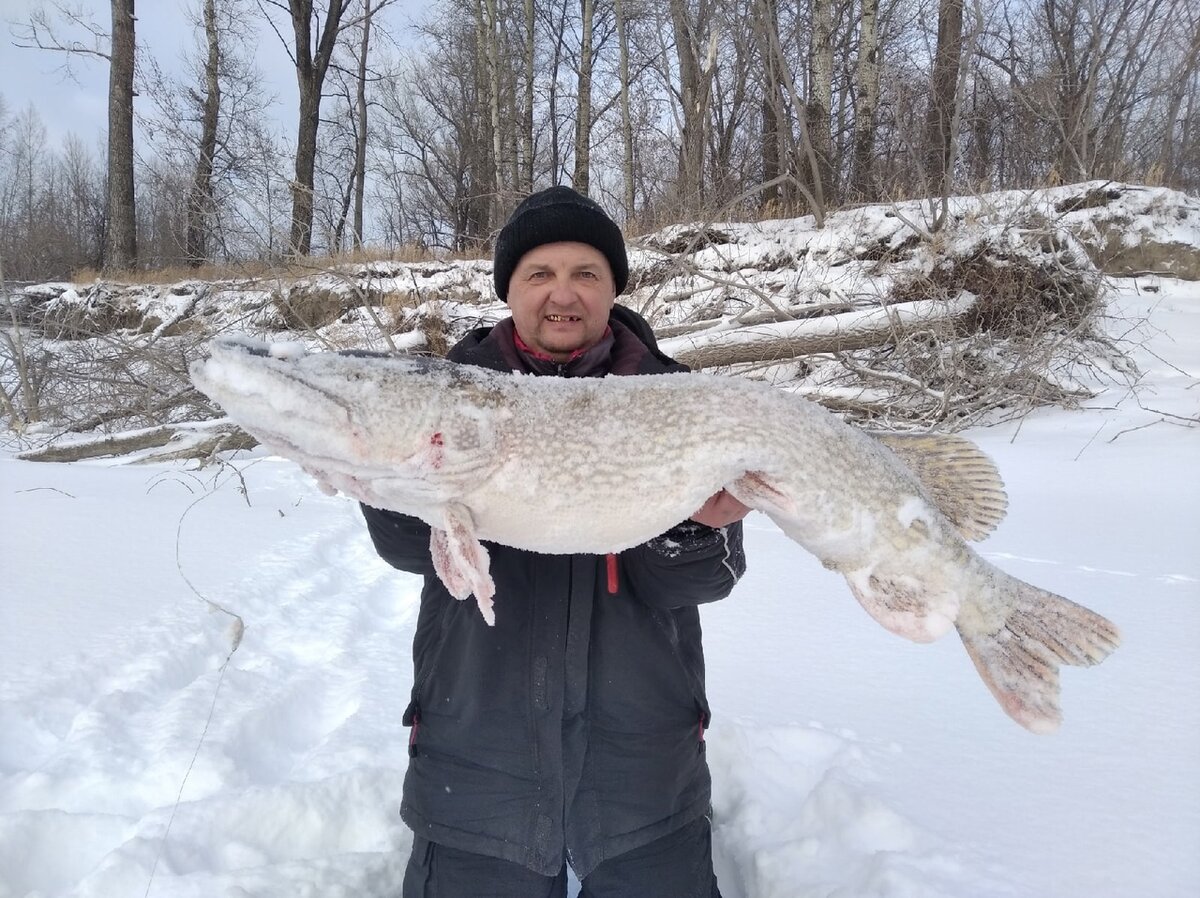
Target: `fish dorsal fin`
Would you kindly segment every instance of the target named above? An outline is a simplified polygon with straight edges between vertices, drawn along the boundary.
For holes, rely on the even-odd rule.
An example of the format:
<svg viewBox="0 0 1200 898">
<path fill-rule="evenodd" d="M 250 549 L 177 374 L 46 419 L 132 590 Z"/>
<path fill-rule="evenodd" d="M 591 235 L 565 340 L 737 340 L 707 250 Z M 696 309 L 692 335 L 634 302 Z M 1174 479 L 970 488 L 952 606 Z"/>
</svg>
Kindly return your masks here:
<svg viewBox="0 0 1200 898">
<path fill-rule="evenodd" d="M 974 444 L 965 438 L 943 434 L 910 434 L 871 432 L 873 436 L 896 454 L 918 477 L 940 510 L 955 526 L 966 540 L 977 541 L 989 535 L 1004 517 L 1007 509 L 1007 497 L 997 468 L 988 456 Z"/>
</svg>

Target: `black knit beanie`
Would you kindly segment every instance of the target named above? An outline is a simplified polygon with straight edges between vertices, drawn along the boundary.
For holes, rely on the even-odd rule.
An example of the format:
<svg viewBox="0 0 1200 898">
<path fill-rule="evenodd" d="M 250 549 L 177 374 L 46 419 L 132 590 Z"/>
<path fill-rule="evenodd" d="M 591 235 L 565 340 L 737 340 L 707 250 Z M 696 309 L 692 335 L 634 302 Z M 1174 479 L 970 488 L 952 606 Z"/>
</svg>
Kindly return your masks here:
<svg viewBox="0 0 1200 898">
<path fill-rule="evenodd" d="M 615 280 L 616 294 L 623 293 L 628 279 L 628 266 L 624 238 L 619 228 L 597 203 L 568 187 L 556 186 L 532 194 L 518 205 L 497 238 L 494 254 L 494 281 L 496 292 L 502 300 L 507 301 L 509 283 L 514 270 L 522 256 L 531 249 L 544 244 L 563 241 L 580 242 L 592 246 L 606 257 Z"/>
</svg>

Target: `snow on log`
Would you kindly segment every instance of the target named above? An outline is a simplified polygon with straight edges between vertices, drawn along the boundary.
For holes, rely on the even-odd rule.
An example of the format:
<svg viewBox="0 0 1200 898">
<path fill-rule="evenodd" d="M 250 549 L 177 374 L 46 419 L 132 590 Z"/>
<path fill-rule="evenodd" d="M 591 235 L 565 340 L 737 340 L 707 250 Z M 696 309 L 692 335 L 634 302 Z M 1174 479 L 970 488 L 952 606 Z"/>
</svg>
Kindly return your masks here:
<svg viewBox="0 0 1200 898">
<path fill-rule="evenodd" d="M 953 321 L 968 312 L 976 302 L 976 296 L 964 291 L 952 300 L 919 300 L 836 314 L 814 319 L 763 324 L 751 327 L 715 327 L 700 333 L 665 339 L 659 343 L 662 351 L 695 369 L 709 368 L 748 362 L 793 358 L 804 355 L 855 350 L 892 342 L 902 335 L 935 323 Z"/>
<path fill-rule="evenodd" d="M 210 421 L 169 424 L 89 439 L 54 444 L 18 454 L 17 459 L 44 462 L 68 462 L 122 455 L 124 463 L 148 463 L 193 458 L 205 459 L 220 451 L 251 448 L 258 443 L 229 419 L 223 418 Z"/>
</svg>

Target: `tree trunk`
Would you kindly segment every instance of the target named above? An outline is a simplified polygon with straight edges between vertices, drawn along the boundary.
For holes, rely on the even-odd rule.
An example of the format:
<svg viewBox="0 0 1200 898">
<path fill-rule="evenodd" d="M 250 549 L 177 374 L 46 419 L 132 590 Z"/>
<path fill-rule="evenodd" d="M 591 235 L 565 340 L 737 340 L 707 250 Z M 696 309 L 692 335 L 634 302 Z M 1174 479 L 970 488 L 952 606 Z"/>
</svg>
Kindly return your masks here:
<svg viewBox="0 0 1200 898">
<path fill-rule="evenodd" d="M 591 104 L 593 14 L 594 8 L 593 0 L 581 0 L 581 41 L 579 62 L 575 149 L 575 162 L 573 180 L 574 189 L 587 196 L 589 188 L 590 160 Z"/>
<path fill-rule="evenodd" d="M 535 13 L 533 0 L 524 0 L 524 24 L 525 28 L 524 41 L 523 104 L 520 179 L 516 186 L 522 196 L 532 193 L 535 173 L 534 142 L 534 87 L 535 47 Z"/>
<path fill-rule="evenodd" d="M 108 272 L 127 270 L 134 266 L 137 258 L 133 161 L 133 113 L 135 54 L 135 0 L 111 0 L 111 16 L 112 20 L 108 120 L 108 183 L 106 208 L 107 220 L 103 268 Z"/>
<path fill-rule="evenodd" d="M 833 24 L 832 0 L 812 0 L 813 25 L 809 58 L 810 87 L 806 110 L 809 138 L 816 161 L 816 175 L 820 183 L 814 186 L 813 194 L 822 196 L 826 203 L 832 203 L 834 195 L 831 127 L 833 56 L 832 40 Z"/>
<path fill-rule="evenodd" d="M 498 30 L 496 0 L 474 0 L 475 42 L 477 53 L 483 64 L 481 77 L 477 76 L 478 89 L 482 104 L 486 107 L 485 129 L 481 142 L 487 149 L 479 154 L 480 169 L 477 176 L 477 190 L 488 195 L 485 199 L 487 210 L 482 230 L 489 230 L 502 205 L 503 184 L 500 114 L 498 44 Z"/>
<path fill-rule="evenodd" d="M 783 171 L 783 131 L 786 115 L 776 54 L 772 50 L 772 35 L 778 35 L 778 0 L 758 0 L 753 7 L 752 23 L 760 60 L 759 67 L 761 73 L 760 154 L 761 183 L 765 185 L 760 196 L 760 206 L 769 211 L 785 197 L 778 180 Z"/>
<path fill-rule="evenodd" d="M 560 171 L 563 166 L 559 116 L 558 111 L 558 77 L 564 53 L 566 17 L 565 7 L 559 10 L 561 14 L 559 20 L 552 23 L 554 29 L 551 35 L 554 47 L 550 70 L 547 77 L 548 85 L 547 98 L 549 123 L 551 134 L 551 155 L 550 166 L 551 180 L 554 185 L 560 183 Z"/>
<path fill-rule="evenodd" d="M 623 201 L 626 227 L 633 221 L 635 214 L 635 183 L 633 135 L 630 102 L 629 46 L 628 24 L 623 0 L 615 0 L 615 16 L 619 47 L 619 94 L 621 117 Z"/>
<path fill-rule="evenodd" d="M 669 0 L 679 68 L 679 96 L 681 108 L 681 129 L 678 172 L 678 193 L 684 215 L 697 213 L 702 207 L 703 183 L 703 168 L 707 139 L 706 130 L 713 64 L 715 62 L 700 44 L 700 33 L 707 28 L 708 4 L 703 2 L 698 5 L 695 22 L 689 20 L 688 14 L 690 5 L 686 0 Z"/>
<path fill-rule="evenodd" d="M 939 0 L 939 10 L 937 46 L 931 80 L 930 97 L 926 120 L 924 164 L 926 177 L 931 193 L 938 196 L 945 196 L 949 191 L 953 173 L 951 167 L 959 72 L 961 62 L 963 19 L 963 0 Z"/>
<path fill-rule="evenodd" d="M 365 173 L 368 127 L 368 106 L 366 96 L 366 86 L 368 70 L 368 55 L 372 22 L 372 0 L 363 0 L 363 8 L 362 35 L 359 50 L 358 62 L 356 104 L 356 135 L 354 167 L 352 177 L 354 188 L 353 235 L 352 243 L 355 250 L 361 249 L 363 244 L 365 185 Z"/>
<path fill-rule="evenodd" d="M 859 28 L 859 42 L 855 73 L 856 93 L 855 104 L 851 185 L 856 199 L 869 201 L 875 198 L 871 182 L 871 173 L 880 82 L 879 48 L 877 31 L 878 11 L 878 0 L 863 0 Z"/>
<path fill-rule="evenodd" d="M 493 177 L 493 199 L 489 206 L 490 211 L 488 218 L 489 227 L 497 223 L 494 219 L 504 203 L 503 157 L 502 142 L 503 135 L 500 117 L 500 58 L 499 35 L 500 28 L 496 0 L 486 0 L 487 16 L 488 99 L 492 146 L 491 170 Z"/>
<path fill-rule="evenodd" d="M 295 43 L 294 55 L 299 95 L 299 115 L 294 178 L 291 186 L 293 203 L 289 249 L 293 256 L 307 256 L 311 250 L 314 203 L 314 174 L 322 88 L 339 31 L 344 7 L 344 0 L 329 0 L 325 20 L 314 52 L 312 26 L 313 0 L 289 0 Z"/>
<path fill-rule="evenodd" d="M 219 31 L 216 18 L 215 0 L 204 0 L 202 16 L 207 47 L 207 55 L 204 68 L 205 90 L 201 116 L 201 133 L 196 166 L 187 206 L 186 259 L 188 266 L 197 267 L 209 260 L 209 236 L 215 209 L 214 189 L 212 181 L 221 98 L 219 78 L 220 58 Z"/>
<path fill-rule="evenodd" d="M 775 85 L 774 90 L 779 93 L 777 124 L 780 137 L 780 159 L 781 177 L 785 178 L 784 202 L 791 202 L 788 185 L 803 194 L 814 217 L 816 227 L 822 228 L 826 217 L 824 193 L 819 161 L 815 152 L 808 122 L 807 105 L 801 99 L 781 44 L 775 9 L 769 0 L 759 0 L 757 37 L 760 43 L 760 53 L 768 62 L 767 66 Z M 790 108 L 794 110 L 799 139 L 793 135 L 786 100 L 790 100 Z"/>
</svg>

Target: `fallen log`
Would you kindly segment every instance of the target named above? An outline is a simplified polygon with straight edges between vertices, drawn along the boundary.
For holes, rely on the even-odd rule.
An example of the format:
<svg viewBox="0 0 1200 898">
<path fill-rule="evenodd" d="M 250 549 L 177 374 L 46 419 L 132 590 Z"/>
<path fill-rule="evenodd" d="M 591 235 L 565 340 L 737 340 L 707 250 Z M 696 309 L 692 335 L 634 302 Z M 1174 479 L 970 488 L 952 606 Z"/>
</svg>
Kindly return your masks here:
<svg viewBox="0 0 1200 898">
<path fill-rule="evenodd" d="M 19 460 L 62 463 L 117 456 L 126 457 L 127 463 L 148 463 L 192 458 L 205 459 L 220 451 L 253 448 L 258 442 L 226 418 L 211 421 L 168 424 L 95 438 L 54 444 L 17 454 Z"/>
<path fill-rule="evenodd" d="M 740 315 L 732 320 L 739 326 L 744 327 L 770 323 L 811 319 L 854 310 L 855 306 L 850 301 L 775 310 L 758 311 Z M 720 327 L 727 327 L 729 320 L 722 318 L 715 318 L 706 320 L 692 321 L 655 328 L 655 333 L 659 341 Z"/>
<path fill-rule="evenodd" d="M 845 352 L 895 342 L 905 335 L 919 329 L 951 323 L 965 314 L 975 305 L 976 296 L 963 291 L 957 297 L 947 300 L 918 300 L 805 320 L 774 323 L 750 327 L 715 327 L 702 332 L 663 340 L 660 345 L 664 352 L 694 369 L 711 368 L 749 362 L 789 359 L 811 354 Z"/>
</svg>

